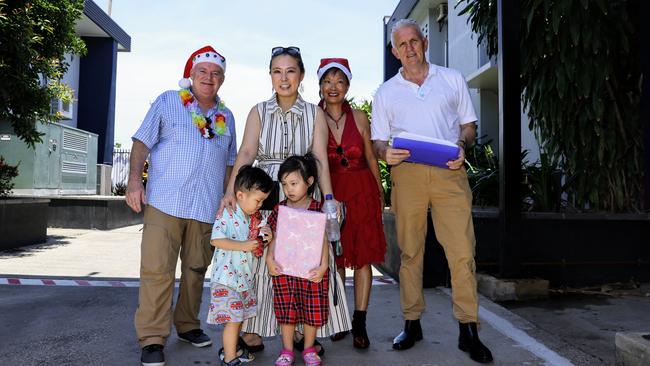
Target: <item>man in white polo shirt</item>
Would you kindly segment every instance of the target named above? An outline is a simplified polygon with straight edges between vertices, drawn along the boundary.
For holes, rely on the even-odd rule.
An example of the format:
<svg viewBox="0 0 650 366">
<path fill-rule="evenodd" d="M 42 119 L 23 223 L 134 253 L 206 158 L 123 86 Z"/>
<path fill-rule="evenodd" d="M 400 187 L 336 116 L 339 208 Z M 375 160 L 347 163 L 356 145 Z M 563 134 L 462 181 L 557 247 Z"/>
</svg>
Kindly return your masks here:
<svg viewBox="0 0 650 366">
<path fill-rule="evenodd" d="M 474 142 L 477 120 L 463 76 L 457 71 L 428 63 L 425 58 L 428 43 L 416 22 L 405 18 L 395 24 L 391 32 L 392 52 L 402 65 L 398 73 L 379 88 L 374 97 L 371 129 L 373 143 L 377 154 L 391 166 L 392 192 L 391 202 L 396 217 L 398 244 L 401 250 L 400 285 L 400 299 L 405 322 L 404 330 L 394 339 L 393 348 L 397 350 L 409 349 L 423 337 L 419 319 L 425 308 L 422 286 L 423 258 L 427 224 L 427 210 L 430 208 L 438 240 L 444 248 L 451 272 L 453 312 L 459 323 L 459 349 L 468 352 L 473 360 L 484 363 L 492 361 L 491 351 L 481 343 L 477 332 L 478 310 L 474 257 L 475 239 L 471 213 L 472 197 L 463 163 L 465 159 L 464 148 Z M 447 168 L 404 162 L 410 155 L 408 150 L 390 148 L 389 140 L 400 132 L 407 132 L 456 143 L 460 148 L 458 159 L 447 162 Z"/>
</svg>

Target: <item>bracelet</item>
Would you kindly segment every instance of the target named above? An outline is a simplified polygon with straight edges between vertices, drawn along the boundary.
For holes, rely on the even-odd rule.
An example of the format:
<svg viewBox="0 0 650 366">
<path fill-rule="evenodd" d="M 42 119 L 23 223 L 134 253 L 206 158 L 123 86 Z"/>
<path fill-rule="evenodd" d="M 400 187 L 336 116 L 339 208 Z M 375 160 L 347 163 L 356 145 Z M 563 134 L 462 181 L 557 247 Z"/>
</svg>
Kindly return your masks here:
<svg viewBox="0 0 650 366">
<path fill-rule="evenodd" d="M 461 146 L 464 150 L 466 147 L 466 141 L 463 139 L 459 139 L 456 143 L 457 145 L 461 145 L 462 143 L 462 146 Z"/>
</svg>

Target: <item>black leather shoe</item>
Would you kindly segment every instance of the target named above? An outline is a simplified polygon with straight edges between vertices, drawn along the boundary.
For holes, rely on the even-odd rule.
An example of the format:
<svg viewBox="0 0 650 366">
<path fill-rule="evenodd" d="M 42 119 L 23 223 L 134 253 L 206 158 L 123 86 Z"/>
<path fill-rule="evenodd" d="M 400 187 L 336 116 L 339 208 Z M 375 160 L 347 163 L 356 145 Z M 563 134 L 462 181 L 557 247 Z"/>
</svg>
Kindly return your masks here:
<svg viewBox="0 0 650 366">
<path fill-rule="evenodd" d="M 458 348 L 465 352 L 469 352 L 470 358 L 475 361 L 481 363 L 488 363 L 493 361 L 493 357 L 489 349 L 480 341 L 477 328 L 477 323 L 473 322 L 469 323 L 459 323 L 459 328 L 460 332 L 459 335 Z"/>
<path fill-rule="evenodd" d="M 353 346 L 358 349 L 366 349 L 369 347 L 370 343 L 367 333 L 366 326 L 366 319 L 367 311 L 355 310 L 353 316 L 352 324 Z"/>
<path fill-rule="evenodd" d="M 411 348 L 418 341 L 423 339 L 421 327 L 419 318 L 416 320 L 406 320 L 405 323 L 404 330 L 394 339 L 393 344 L 393 349 L 398 350 L 405 350 Z"/>
</svg>

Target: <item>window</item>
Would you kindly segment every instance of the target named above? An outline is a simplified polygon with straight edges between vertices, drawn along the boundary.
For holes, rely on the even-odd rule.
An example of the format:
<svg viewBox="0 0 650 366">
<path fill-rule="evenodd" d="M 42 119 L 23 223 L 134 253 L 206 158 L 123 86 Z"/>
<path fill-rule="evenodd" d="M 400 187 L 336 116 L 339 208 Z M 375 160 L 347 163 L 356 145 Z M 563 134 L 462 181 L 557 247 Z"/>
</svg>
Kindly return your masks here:
<svg viewBox="0 0 650 366">
<path fill-rule="evenodd" d="M 71 120 L 73 117 L 72 103 L 70 101 L 66 101 L 57 98 L 53 98 L 51 102 L 51 113 L 58 115 L 62 119 L 67 120 Z"/>
</svg>

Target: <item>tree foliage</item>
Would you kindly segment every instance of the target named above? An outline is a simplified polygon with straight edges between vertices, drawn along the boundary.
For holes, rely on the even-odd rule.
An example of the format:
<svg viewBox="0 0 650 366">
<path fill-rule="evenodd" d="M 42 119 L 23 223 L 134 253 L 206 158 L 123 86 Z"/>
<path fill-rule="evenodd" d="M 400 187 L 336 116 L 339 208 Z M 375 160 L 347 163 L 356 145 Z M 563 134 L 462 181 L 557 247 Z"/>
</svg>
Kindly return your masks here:
<svg viewBox="0 0 650 366">
<path fill-rule="evenodd" d="M 85 50 L 84 42 L 75 34 L 75 22 L 80 17 L 84 7 L 84 0 L 59 0 L 55 1 L 43 0 L 0 0 L 0 121 L 10 123 L 18 136 L 31 147 L 42 140 L 36 128 L 36 122 L 55 122 L 59 117 L 51 114 L 50 107 L 52 98 L 70 99 L 70 88 L 59 82 L 69 66 L 65 63 L 65 53 L 83 54 Z"/>
<path fill-rule="evenodd" d="M 8 197 L 14 185 L 12 181 L 18 174 L 18 166 L 11 166 L 7 164 L 2 156 L 0 156 L 0 198 Z"/>
<path fill-rule="evenodd" d="M 549 164 L 557 164 L 564 171 L 569 201 L 579 209 L 618 211 L 637 211 L 643 209 L 643 154 L 642 127 L 639 114 L 641 90 L 641 80 L 639 60 L 640 38 L 640 0 L 583 0 L 579 1 L 559 0 L 521 0 L 520 41 L 522 98 L 530 119 L 530 128 L 537 133 L 542 143 L 541 148 L 550 160 Z M 468 13 L 473 32 L 479 33 L 480 42 L 485 39 L 490 56 L 497 54 L 497 35 L 496 2 L 492 0 L 461 0 L 465 5 L 460 14 Z"/>
</svg>

